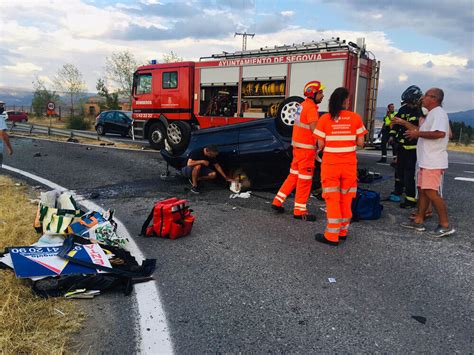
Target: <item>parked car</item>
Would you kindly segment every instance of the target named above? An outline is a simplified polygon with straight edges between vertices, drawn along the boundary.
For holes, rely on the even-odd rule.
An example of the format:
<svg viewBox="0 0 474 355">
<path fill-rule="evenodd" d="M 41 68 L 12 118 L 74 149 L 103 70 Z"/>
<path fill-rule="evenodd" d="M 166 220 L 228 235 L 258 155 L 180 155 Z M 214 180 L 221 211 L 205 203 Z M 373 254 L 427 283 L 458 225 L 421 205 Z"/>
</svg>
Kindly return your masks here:
<svg viewBox="0 0 474 355">
<path fill-rule="evenodd" d="M 7 121 L 18 122 L 27 122 L 28 120 L 28 113 L 21 111 L 16 111 L 10 110 L 5 112 L 7 115 Z"/>
<path fill-rule="evenodd" d="M 107 133 L 112 133 L 121 134 L 123 137 L 128 136 L 132 137 L 132 129 L 133 121 L 131 117 L 132 113 L 131 111 L 110 110 L 101 112 L 96 118 L 95 129 L 99 135 L 104 135 Z"/>
<path fill-rule="evenodd" d="M 280 134 L 272 117 L 267 119 L 261 119 L 245 123 L 193 131 L 187 148 L 183 153 L 175 154 L 165 149 L 161 149 L 161 154 L 166 162 L 174 168 L 179 170 L 186 165 L 189 153 L 193 150 L 212 144 L 218 145 L 219 151 L 218 161 L 226 172 L 241 171 L 249 178 L 253 188 L 265 188 L 274 187 L 281 183 L 287 176 L 292 157 L 291 139 Z"/>
</svg>

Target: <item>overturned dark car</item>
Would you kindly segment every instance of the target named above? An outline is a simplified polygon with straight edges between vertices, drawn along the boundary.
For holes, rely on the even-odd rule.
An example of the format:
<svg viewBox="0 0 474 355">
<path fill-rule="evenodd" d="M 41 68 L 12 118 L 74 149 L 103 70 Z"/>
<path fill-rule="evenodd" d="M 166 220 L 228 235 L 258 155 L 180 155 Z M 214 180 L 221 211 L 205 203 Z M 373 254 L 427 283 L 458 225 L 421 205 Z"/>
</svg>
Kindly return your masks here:
<svg viewBox="0 0 474 355">
<path fill-rule="evenodd" d="M 243 173 L 249 180 L 252 188 L 275 188 L 287 177 L 292 157 L 291 138 L 280 134 L 272 117 L 244 123 L 193 131 L 188 147 L 183 153 L 175 155 L 166 149 L 162 149 L 161 153 L 165 161 L 171 166 L 179 170 L 186 165 L 189 153 L 194 150 L 213 143 L 218 146 L 220 152 L 218 160 L 224 170 L 232 175 Z"/>
</svg>

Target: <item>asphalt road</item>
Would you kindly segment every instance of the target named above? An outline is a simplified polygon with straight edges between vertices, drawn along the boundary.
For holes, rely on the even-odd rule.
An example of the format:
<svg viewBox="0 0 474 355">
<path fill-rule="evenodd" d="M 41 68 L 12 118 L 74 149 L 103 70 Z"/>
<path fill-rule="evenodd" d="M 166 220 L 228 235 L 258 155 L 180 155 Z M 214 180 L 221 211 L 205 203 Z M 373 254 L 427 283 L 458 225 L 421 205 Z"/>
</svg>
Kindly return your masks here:
<svg viewBox="0 0 474 355">
<path fill-rule="evenodd" d="M 412 233 L 402 229 L 398 224 L 407 218 L 409 211 L 399 209 L 395 203 L 386 202 L 381 220 L 357 222 L 351 226 L 351 237 L 341 246 L 334 248 L 316 243 L 313 236 L 324 228 L 324 213 L 320 211 L 321 201 L 312 198 L 310 209 L 320 217 L 316 223 L 295 221 L 290 214 L 276 215 L 271 212 L 269 202 L 262 198 L 232 199 L 222 183 L 208 184 L 201 195 L 191 195 L 186 179 L 176 178 L 162 182 L 160 175 L 166 167 L 158 153 L 131 151 L 13 138 L 14 156 L 5 158 L 5 164 L 39 175 L 88 197 L 100 193 L 94 202 L 114 210 L 133 236 L 137 236 L 142 224 L 155 200 L 173 196 L 188 198 L 197 218 L 191 236 L 177 240 L 134 238 L 146 257 L 159 260 L 155 276 L 161 295 L 175 353 L 234 352 L 278 352 L 301 353 L 328 352 L 386 352 L 473 353 L 473 305 L 472 210 L 474 206 L 474 182 L 455 180 L 456 177 L 474 178 L 474 154 L 450 153 L 451 164 L 445 178 L 445 194 L 452 222 L 457 230 L 456 235 L 436 241 L 426 233 Z M 89 324 L 101 328 L 85 330 L 79 339 L 91 353 L 112 352 L 133 353 L 138 341 L 132 337 L 133 298 L 111 294 L 83 302 L 96 317 Z M 375 164 L 380 152 L 363 152 L 359 157 L 359 164 L 392 177 L 391 166 Z M 393 186 L 393 178 L 369 187 L 387 197 Z M 258 191 L 259 196 L 271 199 L 273 191 Z M 412 317 L 426 317 L 425 325 Z M 430 220 L 427 227 L 434 229 L 437 222 Z M 337 281 L 331 284 L 327 278 L 333 278 Z"/>
</svg>

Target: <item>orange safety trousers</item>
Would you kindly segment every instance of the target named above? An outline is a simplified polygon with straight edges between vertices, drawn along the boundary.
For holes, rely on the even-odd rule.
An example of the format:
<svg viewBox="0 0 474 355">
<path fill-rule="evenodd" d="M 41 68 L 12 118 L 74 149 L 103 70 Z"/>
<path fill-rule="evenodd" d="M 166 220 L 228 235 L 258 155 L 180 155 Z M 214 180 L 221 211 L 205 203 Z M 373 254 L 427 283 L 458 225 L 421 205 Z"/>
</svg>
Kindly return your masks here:
<svg viewBox="0 0 474 355">
<path fill-rule="evenodd" d="M 353 198 L 356 196 L 357 188 L 357 163 L 349 164 L 345 163 L 339 164 L 325 164 L 323 159 L 323 163 L 321 167 L 322 195 L 326 202 L 327 218 L 327 225 L 324 234 L 325 238 L 330 241 L 338 242 L 340 237 L 347 236 L 349 226 L 352 215 L 352 211 L 351 207 Z"/>
<path fill-rule="evenodd" d="M 274 199 L 273 204 L 277 206 L 282 206 L 286 199 L 293 191 L 296 188 L 294 208 L 294 215 L 302 215 L 307 214 L 307 209 L 306 205 L 311 191 L 313 175 L 315 164 L 316 153 L 314 149 L 306 149 L 293 147 L 293 159 L 290 168 L 290 172 Z"/>
</svg>

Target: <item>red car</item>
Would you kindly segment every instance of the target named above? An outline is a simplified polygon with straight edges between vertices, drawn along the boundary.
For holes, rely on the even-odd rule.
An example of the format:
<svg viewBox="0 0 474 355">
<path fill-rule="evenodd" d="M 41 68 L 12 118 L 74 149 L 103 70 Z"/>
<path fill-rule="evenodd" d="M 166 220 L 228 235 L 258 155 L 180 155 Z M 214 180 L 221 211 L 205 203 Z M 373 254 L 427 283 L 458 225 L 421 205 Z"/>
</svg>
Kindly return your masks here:
<svg viewBox="0 0 474 355">
<path fill-rule="evenodd" d="M 7 117 L 7 121 L 18 122 L 27 122 L 28 120 L 28 113 L 20 111 L 13 111 L 9 110 L 11 111 L 6 111 Z"/>
</svg>

